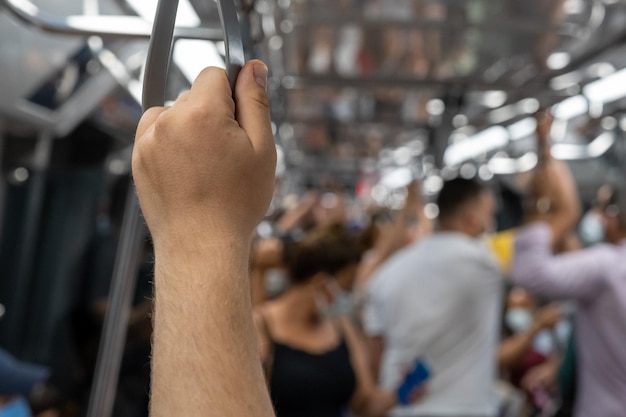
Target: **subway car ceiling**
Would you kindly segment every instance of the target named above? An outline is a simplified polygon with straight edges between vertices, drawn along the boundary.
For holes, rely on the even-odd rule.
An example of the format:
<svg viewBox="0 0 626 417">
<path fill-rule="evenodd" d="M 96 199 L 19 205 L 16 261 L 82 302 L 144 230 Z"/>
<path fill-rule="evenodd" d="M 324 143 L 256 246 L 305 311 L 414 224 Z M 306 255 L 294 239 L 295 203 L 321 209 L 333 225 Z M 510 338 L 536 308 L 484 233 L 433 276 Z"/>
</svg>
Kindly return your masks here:
<svg viewBox="0 0 626 417">
<path fill-rule="evenodd" d="M 623 176 L 626 116 L 626 2 L 611 0 L 438 0 L 242 0 L 237 2 L 251 55 L 265 60 L 271 68 L 270 92 L 276 138 L 287 172 L 285 186 L 297 191 L 308 185 L 320 185 L 330 178 L 351 191 L 365 177 L 385 178 L 389 187 L 402 183 L 408 174 L 426 178 L 459 175 L 507 180 L 513 174 L 530 170 L 536 162 L 533 112 L 551 106 L 555 114 L 553 155 L 570 161 L 583 192 L 589 193 L 602 182 Z M 22 147 L 18 160 L 4 152 L 4 171 L 29 162 L 28 149 L 36 150 L 33 139 L 89 141 L 93 135 L 76 132 L 98 132 L 111 138 L 100 160 L 121 159 L 127 163 L 115 172 L 126 174 L 135 125 L 140 116 L 141 78 L 156 1 L 136 0 L 34 1 L 4 0 L 0 1 L 0 85 L 0 131 L 7 140 L 7 150 Z M 177 21 L 177 34 L 167 86 L 167 97 L 172 100 L 185 90 L 203 65 L 224 65 L 224 44 L 215 1 L 181 0 Z"/>
</svg>

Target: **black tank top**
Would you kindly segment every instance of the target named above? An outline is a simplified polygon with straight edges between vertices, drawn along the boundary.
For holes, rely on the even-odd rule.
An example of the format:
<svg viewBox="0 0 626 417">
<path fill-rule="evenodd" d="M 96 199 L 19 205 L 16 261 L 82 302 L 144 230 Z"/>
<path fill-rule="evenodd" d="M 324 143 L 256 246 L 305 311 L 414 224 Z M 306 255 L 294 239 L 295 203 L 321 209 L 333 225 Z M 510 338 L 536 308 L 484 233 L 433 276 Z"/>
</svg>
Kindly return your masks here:
<svg viewBox="0 0 626 417">
<path fill-rule="evenodd" d="M 343 417 L 356 388 L 356 376 L 351 364 L 349 351 L 346 343 L 343 339 L 338 347 L 321 354 L 312 354 L 274 341 L 268 330 L 268 336 L 273 345 L 273 356 L 270 372 L 269 388 L 277 417 Z"/>
</svg>

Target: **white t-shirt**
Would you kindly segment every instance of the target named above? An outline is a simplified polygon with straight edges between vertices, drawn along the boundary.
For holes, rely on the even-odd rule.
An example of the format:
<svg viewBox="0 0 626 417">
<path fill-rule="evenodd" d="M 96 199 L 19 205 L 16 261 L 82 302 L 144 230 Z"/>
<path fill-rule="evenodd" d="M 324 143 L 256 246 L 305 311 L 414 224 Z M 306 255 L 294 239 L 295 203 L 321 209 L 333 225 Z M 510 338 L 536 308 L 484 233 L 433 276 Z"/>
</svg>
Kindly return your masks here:
<svg viewBox="0 0 626 417">
<path fill-rule="evenodd" d="M 502 311 L 503 283 L 496 259 L 482 241 L 457 233 L 438 233 L 422 240 L 402 251 L 381 267 L 370 282 L 364 316 L 366 330 L 369 335 L 385 337 L 385 345 L 380 382 L 384 388 L 396 389 L 416 359 L 421 357 L 427 362 L 431 370 L 427 396 L 415 405 L 408 407 L 397 407 L 390 415 L 397 416 L 496 416 L 498 403 L 494 388 L 497 375 L 496 352 L 500 337 L 500 327 Z"/>
</svg>

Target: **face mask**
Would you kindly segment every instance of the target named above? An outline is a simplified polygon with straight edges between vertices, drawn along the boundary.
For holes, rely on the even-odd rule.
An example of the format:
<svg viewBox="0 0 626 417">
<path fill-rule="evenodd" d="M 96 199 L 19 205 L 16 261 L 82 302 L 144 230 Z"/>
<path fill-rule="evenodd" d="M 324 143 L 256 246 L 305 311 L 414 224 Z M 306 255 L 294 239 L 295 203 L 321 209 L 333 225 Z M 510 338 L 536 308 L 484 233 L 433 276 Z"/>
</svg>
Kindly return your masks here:
<svg viewBox="0 0 626 417">
<path fill-rule="evenodd" d="M 589 212 L 583 218 L 580 224 L 579 229 L 579 233 L 581 238 L 586 245 L 590 245 L 602 242 L 605 240 L 605 227 L 601 217 L 597 213 Z"/>
<path fill-rule="evenodd" d="M 19 398 L 11 402 L 0 408 L 0 417 L 31 417 L 31 414 L 29 406 L 23 398 Z"/>
<path fill-rule="evenodd" d="M 533 319 L 531 312 L 525 308 L 510 308 L 507 312 L 505 318 L 506 325 L 515 333 L 518 333 L 526 330 L 532 325 Z"/>
<path fill-rule="evenodd" d="M 336 282 L 332 281 L 326 284 L 328 289 L 332 295 L 333 301 L 329 304 L 323 296 L 318 296 L 316 300 L 321 314 L 326 317 L 333 318 L 352 315 L 356 308 L 356 302 L 354 297 L 352 294 L 341 289 Z"/>
</svg>

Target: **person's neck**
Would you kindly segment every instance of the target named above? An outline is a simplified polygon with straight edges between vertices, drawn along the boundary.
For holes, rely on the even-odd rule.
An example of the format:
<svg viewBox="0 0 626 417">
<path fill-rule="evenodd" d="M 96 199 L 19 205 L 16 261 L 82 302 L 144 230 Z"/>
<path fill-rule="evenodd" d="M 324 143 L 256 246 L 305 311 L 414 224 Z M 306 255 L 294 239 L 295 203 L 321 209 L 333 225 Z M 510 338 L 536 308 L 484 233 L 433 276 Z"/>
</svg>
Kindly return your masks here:
<svg viewBox="0 0 626 417">
<path fill-rule="evenodd" d="M 461 222 L 443 222 L 438 225 L 437 232 L 448 233 L 459 233 L 467 236 L 471 238 L 477 237 L 466 225 Z"/>
<path fill-rule="evenodd" d="M 297 323 L 309 325 L 314 325 L 320 322 L 321 318 L 315 298 L 314 290 L 308 286 L 304 285 L 292 286 L 281 298 L 280 301 L 286 314 L 286 320 L 292 323 Z"/>
</svg>

